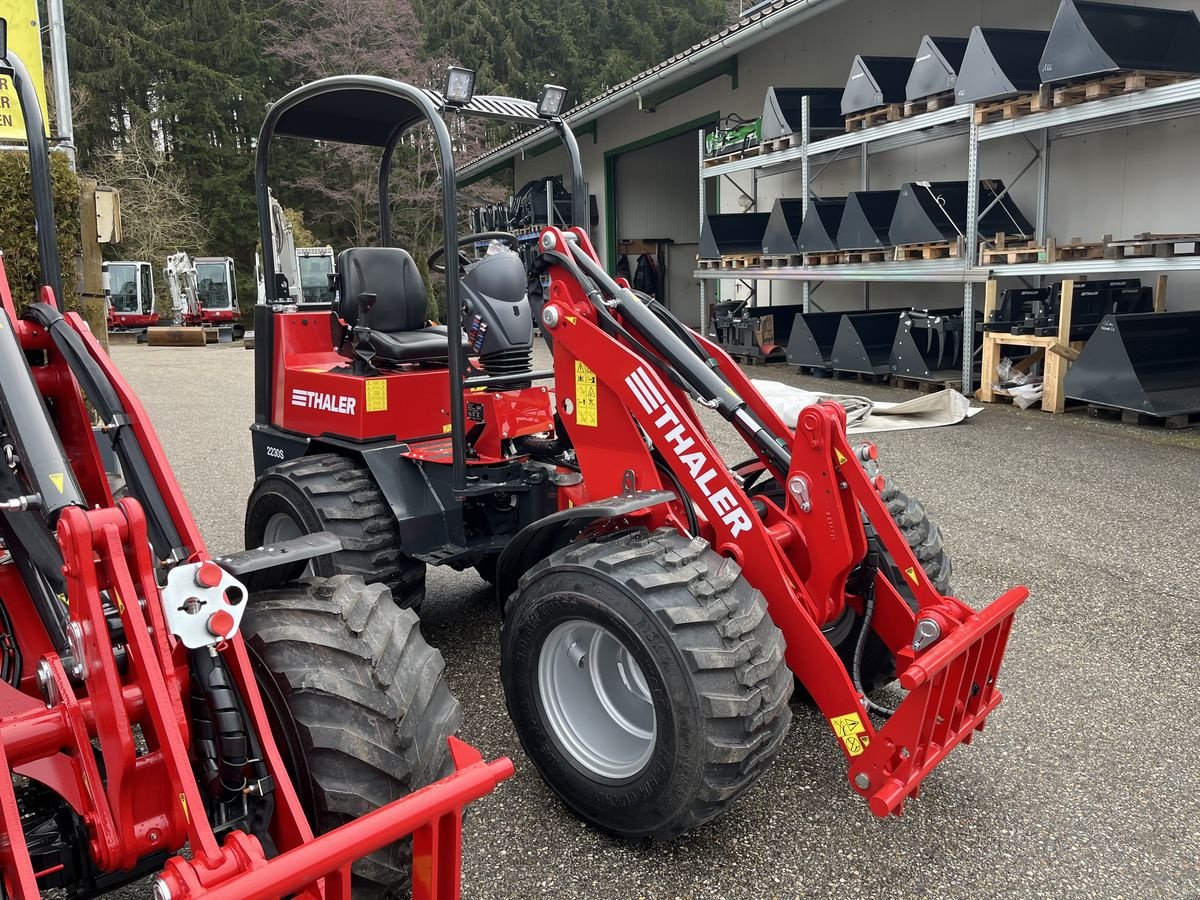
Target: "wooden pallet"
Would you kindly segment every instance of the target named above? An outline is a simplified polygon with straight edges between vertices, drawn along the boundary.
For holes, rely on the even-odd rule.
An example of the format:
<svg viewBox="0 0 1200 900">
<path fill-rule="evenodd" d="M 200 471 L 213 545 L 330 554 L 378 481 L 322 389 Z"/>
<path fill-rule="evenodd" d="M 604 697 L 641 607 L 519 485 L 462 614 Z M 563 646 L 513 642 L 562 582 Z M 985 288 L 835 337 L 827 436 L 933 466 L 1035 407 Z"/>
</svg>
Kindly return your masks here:
<svg viewBox="0 0 1200 900">
<path fill-rule="evenodd" d="M 884 262 L 890 258 L 893 250 L 889 249 L 865 250 L 844 251 L 838 254 L 840 264 L 858 264 Z"/>
<path fill-rule="evenodd" d="M 774 268 L 797 267 L 803 265 L 803 257 L 798 254 L 789 254 L 791 255 L 762 256 L 762 264 L 763 268 Z"/>
<path fill-rule="evenodd" d="M 1195 76 L 1176 73 L 1144 72 L 1135 70 L 1117 73 L 1077 83 L 1067 84 L 1054 88 L 1052 103 L 1055 108 L 1071 106 L 1084 102 L 1141 91 L 1148 88 L 1164 86 L 1191 79 Z"/>
<path fill-rule="evenodd" d="M 1077 238 L 1071 238 L 1068 242 L 1060 243 L 1051 237 L 1044 245 L 1038 245 L 1032 241 L 1026 241 L 1010 244 L 1000 242 L 994 247 L 981 249 L 981 264 L 985 266 L 1028 263 L 1049 263 L 1101 259 L 1105 258 L 1111 236 L 1106 236 L 1102 240 L 1094 242 L 1085 242 Z"/>
<path fill-rule="evenodd" d="M 702 270 L 717 269 L 721 268 L 721 259 L 705 259 L 697 258 L 698 267 Z"/>
<path fill-rule="evenodd" d="M 1087 408 L 1089 416 L 1093 417 L 1120 421 L 1124 424 L 1136 425 L 1146 427 L 1159 427 L 1169 430 L 1175 430 L 1200 425 L 1200 413 L 1182 414 L 1173 416 L 1161 417 L 1141 412 L 1092 404 L 1088 404 Z"/>
<path fill-rule="evenodd" d="M 762 154 L 777 152 L 799 146 L 802 143 L 800 134 L 794 133 L 763 141 L 760 146 Z"/>
<path fill-rule="evenodd" d="M 721 256 L 720 263 L 720 269 L 736 269 L 755 268 L 760 266 L 762 259 L 761 255 L 739 254 Z"/>
<path fill-rule="evenodd" d="M 955 101 L 954 91 L 950 90 L 941 93 L 918 99 L 905 102 L 902 115 L 906 118 L 942 109 L 954 105 Z"/>
<path fill-rule="evenodd" d="M 890 122 L 899 120 L 904 117 L 904 103 L 893 103 L 859 113 L 845 116 L 845 129 L 847 133 L 855 132 Z"/>
<path fill-rule="evenodd" d="M 918 391 L 923 394 L 935 393 L 945 390 L 961 390 L 961 379 L 932 380 L 914 378 L 892 374 L 891 379 L 892 385 L 899 388 Z"/>
<path fill-rule="evenodd" d="M 959 258 L 961 254 L 962 243 L 961 239 L 953 242 L 939 242 L 897 246 L 894 250 L 894 261 L 899 262 L 915 260 L 933 260 L 951 258 Z"/>
<path fill-rule="evenodd" d="M 839 264 L 840 258 L 840 254 L 837 252 L 824 252 L 820 253 L 809 253 L 803 254 L 803 265 L 809 267 L 815 267 Z"/>
<path fill-rule="evenodd" d="M 704 164 L 704 168 L 720 165 L 726 163 L 759 156 L 763 151 L 762 144 L 725 154 L 705 159 Z"/>
<path fill-rule="evenodd" d="M 737 362 L 742 365 L 756 367 L 778 365 L 786 363 L 786 358 L 773 358 L 762 355 L 761 353 L 749 354 L 734 352 L 730 352 L 730 356 Z"/>
<path fill-rule="evenodd" d="M 1163 234 L 1141 233 L 1129 240 L 1111 241 L 1107 244 L 1106 259 L 1165 258 L 1184 257 L 1200 255 L 1200 234 Z"/>
<path fill-rule="evenodd" d="M 874 373 L 856 372 L 833 370 L 832 377 L 837 380 L 850 380 L 862 383 L 877 384 L 886 384 L 890 376 L 886 373 Z"/>
<path fill-rule="evenodd" d="M 975 124 L 983 125 L 998 121 L 1015 119 L 1051 108 L 1052 98 L 1049 87 L 1044 85 L 1039 90 L 988 103 L 976 104 L 974 114 Z"/>
</svg>

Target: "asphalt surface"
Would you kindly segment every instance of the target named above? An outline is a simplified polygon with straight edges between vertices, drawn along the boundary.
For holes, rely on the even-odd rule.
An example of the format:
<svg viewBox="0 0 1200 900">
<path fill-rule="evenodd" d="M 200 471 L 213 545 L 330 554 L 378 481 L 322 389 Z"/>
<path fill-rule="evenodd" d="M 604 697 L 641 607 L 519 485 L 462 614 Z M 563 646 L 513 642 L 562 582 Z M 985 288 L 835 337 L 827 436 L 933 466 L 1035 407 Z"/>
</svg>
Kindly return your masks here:
<svg viewBox="0 0 1200 900">
<path fill-rule="evenodd" d="M 994 406 L 961 426 L 877 436 L 883 465 L 906 490 L 918 494 L 946 532 L 958 595 L 977 606 L 1021 582 L 1033 593 L 1016 620 L 1002 678 L 1005 701 L 972 746 L 957 749 L 934 772 L 900 819 L 875 820 L 847 783 L 843 758 L 816 709 L 796 703 L 790 736 L 771 770 L 719 820 L 668 845 L 631 845 L 598 835 L 571 817 L 544 786 L 523 754 L 505 711 L 498 676 L 498 622 L 483 584 L 475 575 L 431 570 L 422 627 L 446 658 L 450 681 L 466 712 L 462 735 L 489 757 L 507 753 L 516 763 L 516 776 L 472 808 L 465 828 L 464 898 L 1073 897 L 1200 897 L 1200 768 L 1195 764 L 1200 666 L 1197 512 L 1200 508 L 1200 429 L 1172 432 Z M 253 483 L 248 426 L 252 416 L 252 355 L 239 345 L 195 349 L 116 347 L 112 355 L 143 398 L 211 550 L 240 549 L 245 501 Z M 904 399 L 906 392 L 797 377 L 780 367 L 752 372 L 812 388 L 866 389 L 876 399 Z M 745 458 L 745 450 L 723 433 L 718 444 L 731 460 Z"/>
</svg>

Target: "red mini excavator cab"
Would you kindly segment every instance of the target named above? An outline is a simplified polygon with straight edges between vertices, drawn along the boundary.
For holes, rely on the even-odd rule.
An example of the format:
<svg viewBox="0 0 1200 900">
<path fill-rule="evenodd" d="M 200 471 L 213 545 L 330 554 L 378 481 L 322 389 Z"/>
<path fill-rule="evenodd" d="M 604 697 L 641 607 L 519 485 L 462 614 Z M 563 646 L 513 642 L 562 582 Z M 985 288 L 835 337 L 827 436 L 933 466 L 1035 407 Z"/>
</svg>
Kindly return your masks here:
<svg viewBox="0 0 1200 900">
<path fill-rule="evenodd" d="M 851 785 L 879 816 L 896 813 L 952 748 L 971 739 L 1000 701 L 997 679 L 1014 613 L 1028 592 L 1015 587 L 979 613 L 949 595 L 949 565 L 936 524 L 880 474 L 873 446 L 850 443 L 841 406 L 822 403 L 804 410 L 794 428 L 784 423 L 725 352 L 652 300 L 605 273 L 584 229 L 552 222 L 539 233 L 531 270 L 513 250 L 520 238 L 506 233 L 459 235 L 449 119 L 477 115 L 555 130 L 564 143 L 572 177 L 574 224 L 586 222 L 581 162 L 574 136 L 545 98 L 561 101 L 561 89 L 547 86 L 539 102 L 470 95 L 470 79 L 457 69 L 446 96 L 377 77 L 333 77 L 299 88 L 272 106 L 258 144 L 257 188 L 264 248 L 269 246 L 268 155 L 277 136 L 360 143 L 380 149 L 381 246 L 344 251 L 334 306 L 290 306 L 286 286 L 271 285 L 256 312 L 256 416 L 252 431 L 257 479 L 246 513 L 248 547 L 324 529 L 338 536 L 342 549 L 307 563 L 315 574 L 354 573 L 387 582 L 398 602 L 416 608 L 424 598 L 426 566 L 473 567 L 495 586 L 503 618 L 501 674 L 507 705 L 525 750 L 551 788 L 581 817 L 604 831 L 631 837 L 672 837 L 719 814 L 767 769 L 787 734 L 794 679 L 819 706 L 849 764 Z M 425 288 L 408 254 L 391 245 L 389 174 L 395 148 L 411 128 L 427 124 L 434 134 L 442 173 L 444 245 L 429 260 L 445 276 L 448 328 L 432 327 L 422 311 Z M 701 411 L 721 416 L 746 443 L 752 458 L 737 466 L 723 459 L 704 427 Z M 908 693 L 894 710 L 867 698 L 870 690 L 897 677 Z M 533 321 L 551 346 L 552 367 L 534 369 Z M 455 252 L 463 244 L 489 247 L 478 261 Z"/>
<path fill-rule="evenodd" d="M 344 575 L 295 581 L 288 577 L 309 559 L 341 548 L 328 532 L 219 557 L 209 554 L 144 410 L 81 317 L 64 309 L 46 137 L 33 83 L 17 55 L 6 53 L 0 19 L 0 74 L 13 80 L 26 123 L 42 285 L 40 294 L 18 309 L 0 262 L 0 720 L 0 897 L 27 900 L 45 895 L 87 898 L 150 875 L 156 900 L 238 900 L 382 898 L 410 888 L 415 900 L 458 898 L 462 809 L 514 771 L 506 758 L 489 763 L 453 736 L 462 714 L 445 683 L 441 656 L 424 642 L 415 614 L 397 607 L 385 586 Z"/>
</svg>

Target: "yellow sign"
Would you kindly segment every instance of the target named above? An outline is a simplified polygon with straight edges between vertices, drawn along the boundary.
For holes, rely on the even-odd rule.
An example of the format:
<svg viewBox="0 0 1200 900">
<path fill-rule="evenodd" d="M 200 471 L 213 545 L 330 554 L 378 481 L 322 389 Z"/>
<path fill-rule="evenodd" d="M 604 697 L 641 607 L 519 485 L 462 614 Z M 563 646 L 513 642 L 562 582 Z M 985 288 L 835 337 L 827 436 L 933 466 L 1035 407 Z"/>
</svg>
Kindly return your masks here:
<svg viewBox="0 0 1200 900">
<path fill-rule="evenodd" d="M 386 411 L 388 407 L 387 386 L 387 379 L 379 378 L 366 381 L 366 412 Z"/>
<path fill-rule="evenodd" d="M 597 390 L 595 373 L 583 362 L 576 360 L 575 364 L 576 398 L 576 423 L 582 426 L 598 427 L 597 408 Z"/>
<path fill-rule="evenodd" d="M 844 743 L 847 753 L 852 757 L 861 755 L 864 751 L 868 742 L 865 734 L 866 730 L 858 713 L 852 713 L 835 717 L 830 720 L 830 724 L 838 738 Z"/>
<path fill-rule="evenodd" d="M 919 580 L 917 576 L 916 571 L 914 567 L 908 567 L 905 571 L 905 573 L 909 579 L 913 582 L 914 585 L 919 585 Z"/>
<path fill-rule="evenodd" d="M 835 455 L 837 459 L 838 465 L 846 464 L 847 458 L 841 453 L 840 449 L 835 447 Z"/>
<path fill-rule="evenodd" d="M 36 0 L 0 0 L 0 14 L 7 22 L 7 41 L 9 50 L 15 52 L 27 68 L 39 102 L 45 127 L 48 135 L 49 121 L 46 98 L 44 69 L 41 49 L 40 24 Z M 0 139 L 25 141 L 26 136 L 25 125 L 16 89 L 7 75 L 0 77 Z"/>
<path fill-rule="evenodd" d="M 50 473 L 48 476 L 50 480 L 61 495 L 63 493 L 65 481 L 63 473 Z"/>
</svg>

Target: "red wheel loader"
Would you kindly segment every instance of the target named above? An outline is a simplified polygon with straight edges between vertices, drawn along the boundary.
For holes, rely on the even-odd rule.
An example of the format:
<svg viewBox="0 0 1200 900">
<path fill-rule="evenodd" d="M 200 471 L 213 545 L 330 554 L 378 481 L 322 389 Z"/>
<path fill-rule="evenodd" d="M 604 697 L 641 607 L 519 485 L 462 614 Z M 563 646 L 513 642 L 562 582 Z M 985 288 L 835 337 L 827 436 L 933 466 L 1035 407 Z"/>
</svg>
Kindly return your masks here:
<svg viewBox="0 0 1200 900">
<path fill-rule="evenodd" d="M 427 565 L 473 568 L 494 585 L 503 620 L 501 674 L 506 701 L 524 748 L 548 784 L 582 819 L 617 836 L 670 838 L 719 814 L 767 768 L 787 735 L 794 679 L 820 708 L 849 767 L 850 784 L 879 816 L 897 813 L 956 744 L 969 742 L 1001 700 L 997 679 L 1013 617 L 1028 591 L 1016 586 L 979 613 L 950 595 L 941 534 L 920 508 L 880 476 L 873 446 L 849 442 L 842 407 L 824 403 L 804 410 L 795 429 L 784 423 L 725 352 L 653 301 L 605 273 L 584 230 L 546 227 L 528 272 L 509 233 L 459 235 L 449 119 L 478 116 L 551 129 L 562 139 L 572 175 L 574 222 L 586 222 L 582 168 L 575 138 L 558 113 L 562 89 L 547 85 L 539 102 L 471 95 L 472 73 L 454 69 L 445 95 L 380 78 L 348 76 L 317 80 L 272 105 L 258 143 L 257 189 L 263 247 L 270 248 L 268 153 L 278 137 L 350 142 L 380 148 L 381 245 L 341 252 L 335 305 L 286 305 L 287 291 L 272 283 L 256 312 L 256 418 L 251 432 L 258 477 L 246 514 L 248 547 L 326 529 L 341 538 L 342 550 L 308 561 L 315 574 L 353 573 L 383 580 L 400 604 L 420 605 Z M 391 243 L 389 176 L 395 147 L 417 126 L 430 126 L 442 171 L 444 245 L 429 260 L 444 275 L 449 328 L 428 322 L 425 283 L 409 253 Z M 705 426 L 718 415 L 744 439 L 753 457 L 734 467 L 722 459 Z M 907 694 L 893 711 L 866 698 L 871 688 L 897 677 Z M 552 349 L 552 368 L 533 369 L 534 316 Z M 458 248 L 485 244 L 485 257 L 470 261 Z"/>
<path fill-rule="evenodd" d="M 201 538 L 144 410 L 80 317 L 63 309 L 46 139 L 33 83 L 20 59 L 0 46 L 0 70 L 16 87 L 26 122 L 43 289 L 20 316 L 0 262 L 0 795 L 0 897 L 27 900 L 44 895 L 90 897 L 151 874 L 155 900 L 279 898 L 381 897 L 411 887 L 414 898 L 458 898 L 461 809 L 513 772 L 508 759 L 484 763 L 478 753 L 451 737 L 461 715 L 442 678 L 442 658 L 422 640 L 416 616 L 394 605 L 387 587 L 347 576 L 283 582 L 292 563 L 339 547 L 333 535 L 321 534 L 213 559 Z"/>
</svg>

